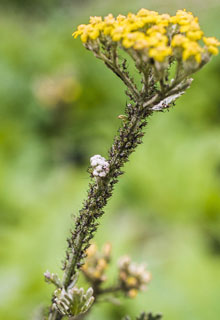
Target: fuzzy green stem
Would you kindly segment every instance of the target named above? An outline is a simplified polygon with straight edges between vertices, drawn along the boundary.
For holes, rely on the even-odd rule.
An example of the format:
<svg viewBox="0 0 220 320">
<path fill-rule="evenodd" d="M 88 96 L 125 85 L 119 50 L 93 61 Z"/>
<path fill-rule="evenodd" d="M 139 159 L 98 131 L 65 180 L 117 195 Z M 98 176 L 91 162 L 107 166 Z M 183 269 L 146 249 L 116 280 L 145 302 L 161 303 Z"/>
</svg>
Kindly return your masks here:
<svg viewBox="0 0 220 320">
<path fill-rule="evenodd" d="M 112 194 L 114 184 L 118 182 L 118 176 L 122 174 L 121 168 L 128 160 L 129 155 L 133 152 L 136 147 L 141 141 L 143 134 L 139 133 L 146 124 L 144 120 L 146 112 L 148 116 L 152 113 L 144 109 L 141 106 L 137 105 L 131 109 L 137 114 L 133 115 L 129 115 L 128 118 L 119 131 L 119 135 L 116 138 L 109 152 L 110 157 L 109 161 L 110 165 L 109 173 L 107 177 L 102 179 L 102 183 L 97 185 L 96 181 L 92 183 L 88 192 L 88 197 L 84 204 L 84 207 L 80 210 L 80 214 L 76 221 L 75 229 L 70 239 L 72 252 L 69 257 L 63 279 L 63 285 L 66 289 L 71 283 L 72 277 L 80 266 L 86 249 L 89 245 L 89 242 L 97 228 L 96 221 L 103 213 L 102 209 L 106 204 L 108 199 Z M 55 320 L 62 319 L 62 316 L 56 311 L 52 311 L 49 320 Z"/>
<path fill-rule="evenodd" d="M 113 55 L 114 59 L 110 60 L 100 52 L 96 52 L 96 56 L 104 61 L 107 66 L 117 75 L 121 78 L 128 88 L 135 103 L 134 105 L 127 105 L 125 112 L 126 116 L 115 138 L 112 146 L 109 151 L 109 172 L 105 177 L 96 179 L 91 175 L 93 181 L 89 186 L 88 195 L 78 216 L 75 222 L 75 227 L 68 241 L 68 246 L 66 262 L 62 285 L 66 290 L 71 284 L 74 276 L 79 268 L 83 265 L 83 261 L 86 255 L 86 251 L 90 244 L 90 240 L 94 237 L 94 234 L 98 226 L 98 220 L 104 213 L 103 209 L 107 203 L 108 199 L 112 196 L 114 186 L 118 181 L 118 177 L 123 174 L 122 168 L 128 160 L 130 155 L 142 141 L 144 133 L 142 132 L 147 123 L 146 119 L 153 113 L 152 107 L 161 102 L 164 98 L 181 90 L 183 86 L 179 82 L 163 88 L 163 91 L 157 91 L 146 98 L 146 93 L 138 91 L 132 80 L 127 73 L 122 71 Z M 58 311 L 51 307 L 50 314 L 48 320 L 59 320 L 64 317 Z M 184 89 L 189 85 L 186 82 Z"/>
</svg>

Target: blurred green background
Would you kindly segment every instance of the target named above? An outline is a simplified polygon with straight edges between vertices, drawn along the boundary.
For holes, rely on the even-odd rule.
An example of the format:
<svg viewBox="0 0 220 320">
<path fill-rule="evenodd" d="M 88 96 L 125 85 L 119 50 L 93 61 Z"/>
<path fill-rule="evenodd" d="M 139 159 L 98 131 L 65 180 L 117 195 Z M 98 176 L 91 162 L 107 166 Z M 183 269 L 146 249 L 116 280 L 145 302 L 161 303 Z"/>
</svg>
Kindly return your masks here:
<svg viewBox="0 0 220 320">
<path fill-rule="evenodd" d="M 9 320 L 31 319 L 39 305 L 49 304 L 53 288 L 44 282 L 42 273 L 48 270 L 61 274 L 60 268 L 66 246 L 65 240 L 72 223 L 71 214 L 77 214 L 85 197 L 89 180 L 86 171 L 90 156 L 97 154 L 105 156 L 120 122 L 117 116 L 121 114 L 126 102 L 123 84 L 99 61 L 83 48 L 79 40 L 74 41 L 70 35 L 79 23 L 87 23 L 89 15 L 125 14 L 143 7 L 161 12 L 174 14 L 176 10 L 184 7 L 199 16 L 201 25 L 207 36 L 220 37 L 219 19 L 220 5 L 218 0 L 189 0 L 184 2 L 177 0 L 122 1 L 84 0 L 79 1 L 45 0 L 2 0 L 0 9 L 0 182 L 0 319 Z M 98 245 L 111 240 L 113 247 L 113 263 L 109 272 L 111 280 L 115 278 L 117 261 L 120 255 L 128 254 L 138 262 L 146 261 L 153 277 L 147 292 L 141 293 L 135 300 L 124 300 L 120 307 L 103 303 L 94 307 L 89 319 L 119 319 L 126 314 L 136 315 L 143 310 L 164 313 L 164 320 L 217 320 L 220 316 L 220 119 L 220 55 L 196 75 L 191 88 L 170 112 L 156 114 L 151 118 L 144 141 L 125 168 L 126 172 L 116 187 L 114 196 L 108 205 L 96 238 Z"/>
</svg>

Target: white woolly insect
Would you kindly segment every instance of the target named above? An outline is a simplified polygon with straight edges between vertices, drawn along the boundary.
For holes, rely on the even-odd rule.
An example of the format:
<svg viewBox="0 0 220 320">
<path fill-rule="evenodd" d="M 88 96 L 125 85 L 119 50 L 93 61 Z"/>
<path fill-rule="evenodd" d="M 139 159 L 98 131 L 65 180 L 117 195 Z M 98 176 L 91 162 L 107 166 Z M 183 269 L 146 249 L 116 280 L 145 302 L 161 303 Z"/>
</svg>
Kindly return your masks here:
<svg viewBox="0 0 220 320">
<path fill-rule="evenodd" d="M 105 177 L 109 171 L 109 164 L 106 160 L 105 158 L 100 155 L 94 155 L 94 156 L 90 158 L 90 163 L 94 170 L 93 171 L 93 176 L 98 177 Z"/>
</svg>

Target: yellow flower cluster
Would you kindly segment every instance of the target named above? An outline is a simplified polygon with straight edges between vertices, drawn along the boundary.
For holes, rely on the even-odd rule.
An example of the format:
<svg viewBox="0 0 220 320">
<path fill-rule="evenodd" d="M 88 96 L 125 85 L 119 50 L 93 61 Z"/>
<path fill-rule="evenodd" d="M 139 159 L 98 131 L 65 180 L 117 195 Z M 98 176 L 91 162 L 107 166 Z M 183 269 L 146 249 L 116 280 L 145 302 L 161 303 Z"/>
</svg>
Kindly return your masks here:
<svg viewBox="0 0 220 320">
<path fill-rule="evenodd" d="M 137 264 L 131 261 L 130 257 L 126 256 L 120 258 L 119 265 L 119 279 L 122 290 L 131 298 L 135 298 L 139 291 L 145 290 L 146 286 L 150 281 L 151 280 L 151 276 L 150 272 L 146 270 L 145 265 L 141 264 Z"/>
<path fill-rule="evenodd" d="M 203 32 L 200 28 L 197 17 L 194 17 L 192 13 L 184 10 L 178 10 L 175 16 L 170 16 L 167 14 L 158 14 L 158 12 L 142 9 L 136 15 L 130 12 L 127 16 L 118 15 L 115 19 L 111 13 L 103 19 L 100 17 L 90 17 L 90 23 L 86 25 L 85 24 L 79 25 L 77 30 L 73 34 L 74 38 L 80 36 L 83 43 L 95 41 L 102 44 L 106 41 L 111 41 L 120 44 L 123 49 L 128 50 L 135 50 L 159 62 L 166 61 L 169 57 L 173 56 L 184 61 L 192 59 L 198 63 L 201 62 L 203 54 L 208 53 L 215 56 L 218 52 L 217 48 L 220 44 L 218 40 L 213 37 L 207 38 L 203 36 Z M 198 42 L 203 39 L 204 44 L 203 46 Z"/>
<path fill-rule="evenodd" d="M 81 269 L 84 274 L 88 280 L 89 279 L 92 282 L 96 282 L 100 283 L 106 280 L 106 277 L 105 272 L 110 260 L 111 250 L 111 244 L 107 243 L 106 243 L 103 248 L 101 253 L 97 251 L 97 247 L 95 244 L 91 244 L 91 245 L 87 250 L 87 258 L 84 265 L 83 265 Z"/>
</svg>

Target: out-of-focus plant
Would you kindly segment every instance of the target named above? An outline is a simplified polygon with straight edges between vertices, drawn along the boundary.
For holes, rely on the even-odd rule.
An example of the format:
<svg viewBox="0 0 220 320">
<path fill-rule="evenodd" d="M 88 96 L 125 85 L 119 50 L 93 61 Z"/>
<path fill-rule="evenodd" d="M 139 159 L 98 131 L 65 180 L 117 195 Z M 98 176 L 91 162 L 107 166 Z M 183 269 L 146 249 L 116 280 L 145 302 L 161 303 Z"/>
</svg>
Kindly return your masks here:
<svg viewBox="0 0 220 320">
<path fill-rule="evenodd" d="M 111 245 L 108 243 L 106 243 L 101 253 L 97 251 L 97 248 L 95 244 L 93 244 L 87 249 L 86 253 L 87 257 L 84 265 L 80 268 L 85 277 L 92 287 L 94 291 L 94 295 L 96 299 L 101 295 L 108 294 L 124 293 L 128 297 L 135 298 L 139 291 L 144 290 L 151 279 L 151 274 L 146 270 L 146 266 L 143 264 L 137 264 L 131 261 L 130 257 L 128 256 L 121 257 L 118 264 L 118 277 L 116 283 L 112 286 L 103 288 L 103 284 L 105 284 L 107 280 L 106 271 L 107 268 L 111 259 Z"/>
<path fill-rule="evenodd" d="M 79 84 L 72 76 L 64 74 L 66 75 L 60 75 L 48 77 L 42 77 L 35 82 L 34 88 L 34 92 L 36 96 L 43 106 L 50 108 L 55 108 L 61 104 L 67 107 L 71 103 L 75 101 L 81 93 L 81 89 Z"/>
<path fill-rule="evenodd" d="M 70 157 L 73 147 L 74 141 L 68 138 L 69 133 L 74 125 L 73 119 L 77 112 L 77 101 L 81 95 L 82 89 L 81 85 L 76 77 L 74 77 L 72 71 L 68 72 L 65 71 L 59 72 L 45 76 L 38 77 L 33 83 L 32 89 L 35 96 L 40 105 L 40 110 L 38 111 L 45 115 L 40 117 L 36 121 L 35 128 L 39 134 L 51 149 L 51 158 L 56 160 L 59 153 L 58 151 L 62 145 L 63 151 L 63 159 Z"/>
<path fill-rule="evenodd" d="M 100 17 L 91 17 L 89 25 L 79 25 L 78 30 L 73 33 L 74 37 L 80 36 L 84 46 L 98 58 L 122 80 L 126 87 L 126 93 L 131 102 L 126 105 L 124 114 L 118 116 L 122 123 L 110 149 L 108 159 L 98 155 L 91 157 L 88 171 L 92 180 L 89 186 L 88 195 L 75 222 L 75 227 L 68 240 L 68 247 L 63 267 L 64 273 L 62 281 L 55 274 L 45 273 L 46 281 L 53 283 L 56 287 L 48 317 L 49 320 L 57 320 L 67 316 L 73 319 L 83 319 L 94 302 L 98 302 L 100 294 L 124 292 L 126 296 L 133 298 L 137 295 L 138 291 L 143 290 L 150 280 L 150 275 L 143 265 L 138 265 L 130 261 L 129 257 L 125 257 L 120 260 L 118 282 L 115 286 L 104 289 L 103 285 L 106 280 L 105 270 L 110 260 L 110 245 L 106 246 L 100 255 L 94 246 L 90 247 L 90 242 L 98 226 L 98 220 L 104 213 L 103 209 L 111 195 L 119 176 L 123 174 L 122 168 L 136 148 L 142 142 L 143 130 L 147 123 L 147 119 L 155 112 L 168 110 L 173 106 L 176 99 L 182 95 L 192 82 L 191 75 L 202 68 L 218 51 L 219 41 L 213 37 L 206 38 L 198 23 L 198 18 L 193 16 L 192 13 L 180 10 L 173 16 L 142 9 L 136 15 L 131 13 L 126 16 L 120 15 L 115 19 L 110 13 L 104 20 Z M 141 78 L 140 83 L 135 82 L 127 67 L 127 58 L 121 58 L 123 52 L 132 59 Z M 91 286 L 86 292 L 76 286 L 78 270 L 83 273 Z M 147 320 L 158 319 L 162 316 L 142 313 L 138 319 Z"/>
<path fill-rule="evenodd" d="M 91 141 L 90 145 L 92 150 L 86 147 L 88 140 L 84 136 L 88 132 L 92 130 L 92 125 L 93 121 L 98 121 L 95 117 L 95 115 L 101 107 L 94 104 L 97 99 L 97 94 L 100 98 L 100 105 L 102 105 L 106 99 L 104 86 L 99 86 L 99 92 L 90 76 L 78 73 L 77 68 L 70 67 L 69 63 L 61 68 L 48 73 L 39 75 L 34 78 L 32 85 L 32 91 L 35 98 L 37 115 L 33 120 L 33 131 L 37 137 L 48 152 L 47 159 L 54 164 L 59 163 L 70 163 L 79 166 L 87 163 L 88 156 L 92 151 L 93 140 L 95 135 L 100 136 L 99 131 L 108 131 L 97 125 L 93 136 L 90 137 Z M 88 113 L 88 119 L 85 119 L 84 114 Z M 83 128 L 84 135 L 79 130 Z"/>
</svg>

